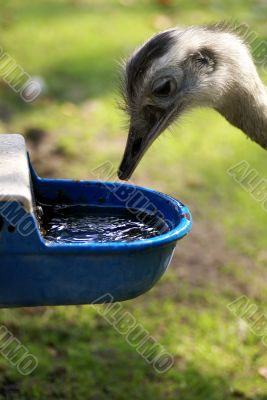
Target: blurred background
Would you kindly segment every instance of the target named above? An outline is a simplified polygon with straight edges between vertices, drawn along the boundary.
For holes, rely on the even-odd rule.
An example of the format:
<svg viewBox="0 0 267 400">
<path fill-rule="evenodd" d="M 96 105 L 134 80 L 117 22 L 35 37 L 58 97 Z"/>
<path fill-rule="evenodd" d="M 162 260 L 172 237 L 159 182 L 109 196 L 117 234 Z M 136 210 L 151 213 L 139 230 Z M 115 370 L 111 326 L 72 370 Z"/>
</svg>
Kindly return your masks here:
<svg viewBox="0 0 267 400">
<path fill-rule="evenodd" d="M 267 179 L 266 152 L 245 138 L 244 134 L 232 127 L 216 111 L 201 109 L 188 115 L 170 132 L 166 132 L 150 149 L 133 176 L 134 183 L 165 192 L 185 202 L 193 213 L 194 223 L 192 233 L 178 245 L 172 264 L 163 279 L 148 293 L 133 301 L 125 302 L 124 306 L 175 358 L 174 366 L 165 374 L 159 375 L 91 306 L 11 310 L 0 310 L 0 321 L 39 359 L 39 366 L 29 377 L 23 377 L 0 354 L 0 399 L 143 399 L 223 400 L 232 399 L 267 399 L 267 382 L 263 372 L 267 365 L 267 350 L 260 337 L 252 333 L 249 323 L 232 314 L 226 306 L 243 294 L 263 312 L 267 312 L 267 252 L 266 239 L 267 213 L 256 200 L 227 174 L 227 170 L 242 160 L 258 171 L 259 178 Z M 120 60 L 155 32 L 176 25 L 192 25 L 232 19 L 246 24 L 258 35 L 252 46 L 267 38 L 267 3 L 263 0 L 192 0 L 187 2 L 179 0 L 53 0 L 0 0 L 0 45 L 25 71 L 42 83 L 42 95 L 31 104 L 26 104 L 2 79 L 0 83 L 0 133 L 21 133 L 25 136 L 35 168 L 41 176 L 62 178 L 93 179 L 92 170 L 108 159 L 117 166 L 122 156 L 127 134 L 127 118 L 118 108 L 117 80 Z M 261 68 L 260 75 L 267 82 L 267 75 Z"/>
</svg>

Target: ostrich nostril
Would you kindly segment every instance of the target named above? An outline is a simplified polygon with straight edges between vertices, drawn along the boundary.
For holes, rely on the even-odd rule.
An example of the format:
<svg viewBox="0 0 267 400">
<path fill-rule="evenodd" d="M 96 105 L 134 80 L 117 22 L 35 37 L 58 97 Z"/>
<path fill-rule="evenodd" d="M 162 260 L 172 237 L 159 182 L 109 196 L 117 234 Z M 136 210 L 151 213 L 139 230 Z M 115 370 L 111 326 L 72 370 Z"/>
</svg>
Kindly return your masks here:
<svg viewBox="0 0 267 400">
<path fill-rule="evenodd" d="M 160 110 L 153 106 L 149 106 L 149 105 L 144 108 L 144 115 L 146 122 L 150 124 L 150 125 L 154 125 L 158 120 L 159 119 L 161 114 Z"/>
<path fill-rule="evenodd" d="M 135 157 L 138 153 L 141 147 L 142 142 L 142 138 L 136 138 L 132 146 L 131 153 L 132 157 Z"/>
</svg>

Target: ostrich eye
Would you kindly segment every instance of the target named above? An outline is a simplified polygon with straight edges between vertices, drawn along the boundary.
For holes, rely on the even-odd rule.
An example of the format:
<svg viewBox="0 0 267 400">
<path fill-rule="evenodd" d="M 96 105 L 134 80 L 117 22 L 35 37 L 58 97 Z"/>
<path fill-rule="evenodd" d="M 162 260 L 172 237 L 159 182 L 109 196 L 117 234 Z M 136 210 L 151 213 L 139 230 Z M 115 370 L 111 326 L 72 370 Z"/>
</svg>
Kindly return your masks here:
<svg viewBox="0 0 267 400">
<path fill-rule="evenodd" d="M 155 81 L 152 86 L 152 93 L 154 96 L 161 97 L 166 97 L 170 96 L 175 92 L 177 88 L 177 84 L 175 80 L 175 79 L 168 77 L 164 78 L 161 78 Z"/>
</svg>

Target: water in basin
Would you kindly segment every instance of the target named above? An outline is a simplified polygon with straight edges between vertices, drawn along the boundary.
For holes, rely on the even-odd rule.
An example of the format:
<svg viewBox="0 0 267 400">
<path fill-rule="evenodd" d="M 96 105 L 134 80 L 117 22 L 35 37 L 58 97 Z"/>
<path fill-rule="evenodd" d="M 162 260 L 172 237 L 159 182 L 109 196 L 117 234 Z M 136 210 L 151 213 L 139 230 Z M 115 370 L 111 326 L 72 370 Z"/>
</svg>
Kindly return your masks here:
<svg viewBox="0 0 267 400">
<path fill-rule="evenodd" d="M 45 239 L 50 242 L 65 243 L 116 242 L 127 242 L 137 240 L 143 240 L 154 237 L 167 232 L 169 229 L 167 225 L 161 218 L 135 210 L 131 210 L 114 207 L 92 207 L 85 205 L 59 205 L 55 206 L 49 205 L 42 205 L 43 213 L 40 223 L 42 232 Z"/>
</svg>

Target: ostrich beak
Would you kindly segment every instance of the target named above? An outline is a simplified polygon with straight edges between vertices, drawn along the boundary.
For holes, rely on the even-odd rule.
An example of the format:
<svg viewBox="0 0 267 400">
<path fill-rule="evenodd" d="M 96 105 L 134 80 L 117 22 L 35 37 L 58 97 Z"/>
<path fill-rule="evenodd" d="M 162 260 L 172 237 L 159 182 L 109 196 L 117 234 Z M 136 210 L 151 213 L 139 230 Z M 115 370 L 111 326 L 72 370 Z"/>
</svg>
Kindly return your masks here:
<svg viewBox="0 0 267 400">
<path fill-rule="evenodd" d="M 130 127 L 127 141 L 126 146 L 122 160 L 118 171 L 118 175 L 119 179 L 126 180 L 130 179 L 131 176 L 145 153 L 152 144 L 167 126 L 167 122 L 172 114 L 173 113 L 169 113 L 163 115 L 152 127 L 148 126 L 145 128 L 139 129 L 132 124 Z"/>
</svg>

